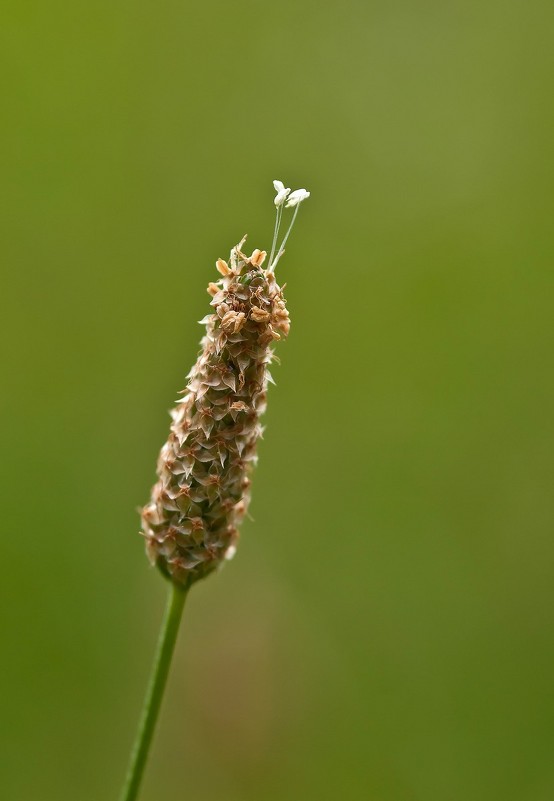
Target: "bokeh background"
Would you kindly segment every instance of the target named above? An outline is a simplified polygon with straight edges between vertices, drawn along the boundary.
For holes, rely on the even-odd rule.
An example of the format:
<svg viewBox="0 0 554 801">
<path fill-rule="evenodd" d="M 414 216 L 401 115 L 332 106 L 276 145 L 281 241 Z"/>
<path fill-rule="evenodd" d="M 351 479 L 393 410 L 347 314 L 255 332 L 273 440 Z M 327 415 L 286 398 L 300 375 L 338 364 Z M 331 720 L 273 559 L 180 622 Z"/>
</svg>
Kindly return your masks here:
<svg viewBox="0 0 554 801">
<path fill-rule="evenodd" d="M 548 0 L 257 2 L 7 2 L 0 34 L 4 80 L 0 153 L 2 180 L 2 480 L 0 796 L 7 801 L 94 801 L 117 798 L 143 695 L 165 598 L 165 583 L 145 563 L 136 510 L 148 497 L 172 402 L 196 355 L 215 261 L 248 231 L 250 246 L 268 247 L 273 227 L 272 178 L 311 190 L 278 273 L 286 281 L 293 325 L 271 393 L 252 506 L 235 562 L 191 593 L 142 797 L 142 801 L 550 801 L 554 796 L 554 500 L 553 251 L 554 13 Z"/>
</svg>

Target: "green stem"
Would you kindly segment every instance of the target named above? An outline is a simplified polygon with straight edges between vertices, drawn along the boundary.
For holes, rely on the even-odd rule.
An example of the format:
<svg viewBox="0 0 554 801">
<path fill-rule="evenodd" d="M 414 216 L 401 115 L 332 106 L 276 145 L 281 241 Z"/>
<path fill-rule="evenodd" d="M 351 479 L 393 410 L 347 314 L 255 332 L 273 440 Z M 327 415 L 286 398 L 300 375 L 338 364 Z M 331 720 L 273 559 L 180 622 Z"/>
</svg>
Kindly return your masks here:
<svg viewBox="0 0 554 801">
<path fill-rule="evenodd" d="M 167 605 L 160 633 L 153 667 L 136 738 L 132 752 L 128 771 L 120 801 L 134 801 L 137 797 L 163 696 L 172 656 L 178 633 L 180 623 L 188 588 L 182 589 L 172 584 L 170 588 Z"/>
</svg>

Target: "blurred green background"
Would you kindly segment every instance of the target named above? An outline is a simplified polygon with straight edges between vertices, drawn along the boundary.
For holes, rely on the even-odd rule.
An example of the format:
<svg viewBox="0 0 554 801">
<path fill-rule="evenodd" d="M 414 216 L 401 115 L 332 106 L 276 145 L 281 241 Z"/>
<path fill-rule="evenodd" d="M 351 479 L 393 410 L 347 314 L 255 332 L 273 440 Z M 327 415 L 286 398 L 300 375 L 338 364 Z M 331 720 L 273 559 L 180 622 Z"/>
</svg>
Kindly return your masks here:
<svg viewBox="0 0 554 801">
<path fill-rule="evenodd" d="M 271 244 L 274 177 L 311 191 L 278 272 L 287 289 L 293 327 L 279 351 L 251 510 L 234 564 L 194 589 L 190 598 L 141 801 L 548 801 L 554 797 L 554 500 L 553 250 L 554 14 L 550 1 L 252 2 L 7 2 L 0 38 L 4 75 L 0 153 L 2 180 L 2 553 L 0 583 L 2 614 L 0 796 L 7 801 L 115 800 L 125 770 L 164 604 L 165 584 L 145 563 L 136 508 L 147 500 L 171 405 L 196 355 L 215 263 L 247 230 L 251 247 Z"/>
</svg>

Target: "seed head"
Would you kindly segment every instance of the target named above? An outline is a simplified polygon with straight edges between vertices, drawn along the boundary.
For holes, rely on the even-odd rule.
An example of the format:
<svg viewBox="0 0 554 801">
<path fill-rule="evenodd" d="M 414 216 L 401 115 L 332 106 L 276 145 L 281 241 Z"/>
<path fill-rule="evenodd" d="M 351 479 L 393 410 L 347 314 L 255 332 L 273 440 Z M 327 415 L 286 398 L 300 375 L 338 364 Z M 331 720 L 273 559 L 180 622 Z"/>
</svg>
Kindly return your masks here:
<svg viewBox="0 0 554 801">
<path fill-rule="evenodd" d="M 287 336 L 290 328 L 289 316 L 282 290 L 276 280 L 274 271 L 276 260 L 263 269 L 266 252 L 255 249 L 250 257 L 242 253 L 245 238 L 231 250 L 229 262 L 218 258 L 216 267 L 222 278 L 207 285 L 213 311 L 200 322 L 207 327 L 198 358 L 188 376 L 188 382 L 171 414 L 172 422 L 168 439 L 161 450 L 158 462 L 158 481 L 153 487 L 150 501 L 142 511 L 142 530 L 149 560 L 175 583 L 185 587 L 204 577 L 234 555 L 238 538 L 238 527 L 247 511 L 250 498 L 250 474 L 257 460 L 256 449 L 262 430 L 259 419 L 266 406 L 268 381 L 273 381 L 267 369 L 273 358 L 272 342 Z M 277 209 L 279 222 L 284 197 Z M 275 189 L 281 193 L 285 188 L 281 185 Z"/>
<path fill-rule="evenodd" d="M 224 277 L 208 286 L 213 312 L 204 319 L 206 334 L 202 340 L 202 350 L 191 372 L 183 397 L 172 412 L 173 420 L 168 441 L 162 448 L 158 465 L 159 480 L 153 488 L 151 500 L 142 513 L 143 532 L 149 559 L 178 584 L 187 585 L 205 576 L 235 553 L 239 524 L 247 510 L 250 497 L 250 472 L 256 461 L 256 445 L 261 432 L 259 417 L 266 405 L 268 375 L 267 368 L 272 359 L 271 343 L 287 333 L 290 325 L 283 294 L 272 273 L 268 274 L 261 266 L 262 252 L 256 249 L 250 258 L 241 252 L 242 243 L 231 251 L 230 266 L 218 259 L 217 266 Z"/>
</svg>

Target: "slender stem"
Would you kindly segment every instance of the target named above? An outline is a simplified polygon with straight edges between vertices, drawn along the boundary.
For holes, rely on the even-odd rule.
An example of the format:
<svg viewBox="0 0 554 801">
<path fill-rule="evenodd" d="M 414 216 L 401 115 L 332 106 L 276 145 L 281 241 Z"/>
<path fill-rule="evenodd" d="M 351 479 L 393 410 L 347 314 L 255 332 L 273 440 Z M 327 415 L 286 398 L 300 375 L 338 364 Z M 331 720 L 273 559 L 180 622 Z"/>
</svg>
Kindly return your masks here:
<svg viewBox="0 0 554 801">
<path fill-rule="evenodd" d="M 276 256 L 273 262 L 270 262 L 269 270 L 273 270 L 277 264 L 284 251 L 284 248 L 287 241 L 291 232 L 299 210 L 300 204 L 297 204 L 290 224 Z"/>
<path fill-rule="evenodd" d="M 171 584 L 167 605 L 160 633 L 154 662 L 136 738 L 132 752 L 128 771 L 120 801 L 134 801 L 137 797 L 163 696 L 172 656 L 178 633 L 180 623 L 188 588 L 183 589 Z"/>
<path fill-rule="evenodd" d="M 280 224 L 283 208 L 283 204 L 276 208 L 276 218 L 274 232 L 273 241 L 269 260 L 268 264 L 271 265 L 272 262 L 277 240 Z"/>
</svg>

